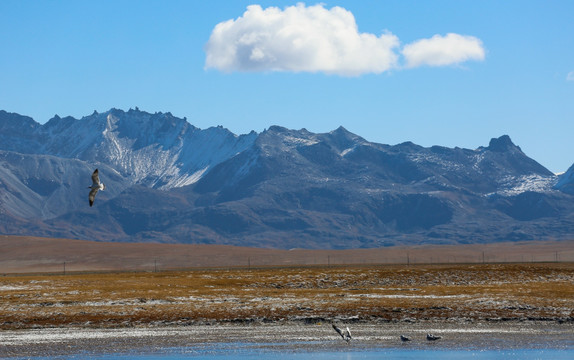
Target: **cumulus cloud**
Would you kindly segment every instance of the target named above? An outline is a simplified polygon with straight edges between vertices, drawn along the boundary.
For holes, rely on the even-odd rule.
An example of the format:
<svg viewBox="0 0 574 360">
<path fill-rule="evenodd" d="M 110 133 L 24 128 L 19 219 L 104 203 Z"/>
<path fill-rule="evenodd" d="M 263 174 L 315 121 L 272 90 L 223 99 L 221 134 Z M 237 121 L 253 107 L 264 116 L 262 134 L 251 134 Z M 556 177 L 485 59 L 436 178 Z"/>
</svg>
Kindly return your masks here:
<svg viewBox="0 0 574 360">
<path fill-rule="evenodd" d="M 566 79 L 568 81 L 574 81 L 574 71 L 572 71 L 568 73 Z"/>
<path fill-rule="evenodd" d="M 485 56 L 485 51 L 481 40 L 475 37 L 450 33 L 445 36 L 436 35 L 429 39 L 422 39 L 409 44 L 405 45 L 402 52 L 406 62 L 406 67 L 416 67 L 425 65 L 430 66 L 443 66 L 457 64 L 470 60 L 484 60 Z"/>
<path fill-rule="evenodd" d="M 378 36 L 370 33 L 360 33 L 353 14 L 344 8 L 338 7 L 327 9 L 322 5 L 306 6 L 302 3 L 282 9 L 273 6 L 265 9 L 258 5 L 250 5 L 241 17 L 216 24 L 205 47 L 206 55 L 205 67 L 227 72 L 287 71 L 292 72 L 320 72 L 345 76 L 356 76 L 367 73 L 379 74 L 392 69 L 400 68 L 400 43 L 398 37 L 389 32 L 385 32 Z M 407 67 L 426 65 L 440 66 L 453 64 L 472 59 L 484 59 L 484 52 L 481 41 L 476 38 L 454 34 L 449 34 L 445 37 L 436 36 L 430 39 L 421 40 L 405 46 L 402 51 Z"/>
<path fill-rule="evenodd" d="M 341 7 L 325 8 L 321 5 L 309 6 L 300 4 L 283 9 L 272 7 L 263 9 L 258 5 L 248 6 L 247 11 L 239 18 L 220 23 L 215 27 L 206 46 L 206 68 L 215 68 L 226 72 L 237 71 L 272 71 L 321 72 L 351 76 L 366 73 L 381 73 L 394 67 L 398 58 L 397 54 L 392 50 L 400 45 L 397 37 L 387 32 L 379 36 L 366 33 L 359 33 L 353 14 Z"/>
</svg>

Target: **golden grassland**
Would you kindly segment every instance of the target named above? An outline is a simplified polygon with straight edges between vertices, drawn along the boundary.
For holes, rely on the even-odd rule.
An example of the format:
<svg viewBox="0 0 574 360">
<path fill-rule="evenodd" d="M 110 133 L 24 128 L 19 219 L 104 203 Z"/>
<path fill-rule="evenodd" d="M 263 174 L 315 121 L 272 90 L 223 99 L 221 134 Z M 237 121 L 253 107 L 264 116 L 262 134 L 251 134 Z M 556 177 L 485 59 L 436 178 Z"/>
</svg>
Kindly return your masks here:
<svg viewBox="0 0 574 360">
<path fill-rule="evenodd" d="M 313 322 L 338 320 L 343 321 L 469 321 L 539 320 L 574 323 L 574 263 L 516 263 L 512 264 L 373 265 L 240 268 L 153 272 L 75 273 L 63 275 L 8 275 L 0 277 L 0 329 L 16 329 L 59 326 L 114 327 L 177 325 L 234 322 L 296 321 Z"/>
</svg>

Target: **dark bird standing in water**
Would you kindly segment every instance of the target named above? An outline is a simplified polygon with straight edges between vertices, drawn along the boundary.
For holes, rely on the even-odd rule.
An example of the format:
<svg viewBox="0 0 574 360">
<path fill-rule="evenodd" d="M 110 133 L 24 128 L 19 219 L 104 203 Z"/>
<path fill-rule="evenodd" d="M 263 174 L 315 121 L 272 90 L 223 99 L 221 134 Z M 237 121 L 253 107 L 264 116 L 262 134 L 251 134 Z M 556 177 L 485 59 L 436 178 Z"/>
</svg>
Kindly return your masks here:
<svg viewBox="0 0 574 360">
<path fill-rule="evenodd" d="M 442 338 L 439 336 L 434 335 L 429 333 L 426 337 L 428 338 L 426 339 L 430 341 L 434 341 L 440 339 Z"/>
</svg>

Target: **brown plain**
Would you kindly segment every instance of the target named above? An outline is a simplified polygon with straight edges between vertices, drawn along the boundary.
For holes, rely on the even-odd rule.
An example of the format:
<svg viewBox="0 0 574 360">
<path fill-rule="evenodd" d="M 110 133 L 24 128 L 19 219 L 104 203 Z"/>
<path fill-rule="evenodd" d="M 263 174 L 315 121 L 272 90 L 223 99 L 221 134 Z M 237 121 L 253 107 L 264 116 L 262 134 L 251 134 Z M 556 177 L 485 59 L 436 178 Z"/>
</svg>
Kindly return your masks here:
<svg viewBox="0 0 574 360">
<path fill-rule="evenodd" d="M 409 321 L 531 321 L 574 322 L 574 281 L 573 242 L 536 243 L 375 249 L 363 250 L 265 250 L 222 246 L 101 243 L 55 239 L 0 237 L 0 308 L 0 329 L 15 329 L 54 326 L 119 327 L 159 325 L 184 325 L 215 322 L 350 321 L 390 322 Z"/>
</svg>

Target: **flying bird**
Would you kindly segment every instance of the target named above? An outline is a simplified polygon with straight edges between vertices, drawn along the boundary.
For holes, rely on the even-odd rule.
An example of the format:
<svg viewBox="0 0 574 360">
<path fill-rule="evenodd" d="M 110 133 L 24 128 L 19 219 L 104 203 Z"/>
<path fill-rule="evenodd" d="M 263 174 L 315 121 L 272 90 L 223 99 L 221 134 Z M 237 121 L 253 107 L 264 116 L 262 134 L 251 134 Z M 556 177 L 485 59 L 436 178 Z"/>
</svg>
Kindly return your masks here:
<svg viewBox="0 0 574 360">
<path fill-rule="evenodd" d="M 428 339 L 426 340 L 433 341 L 437 340 L 442 338 L 439 336 L 434 335 L 429 333 L 430 334 L 427 334 L 426 338 Z"/>
<path fill-rule="evenodd" d="M 349 342 L 352 338 L 351 333 L 348 327 L 347 326 L 345 331 L 344 331 L 336 326 L 337 325 L 332 324 L 333 329 L 346 341 Z"/>
<path fill-rule="evenodd" d="M 93 205 L 95 198 L 96 195 L 99 190 L 104 190 L 105 188 L 105 184 L 100 182 L 98 169 L 97 169 L 93 172 L 92 177 L 92 185 L 89 187 L 91 190 L 89 194 L 89 201 L 90 207 Z"/>
</svg>

